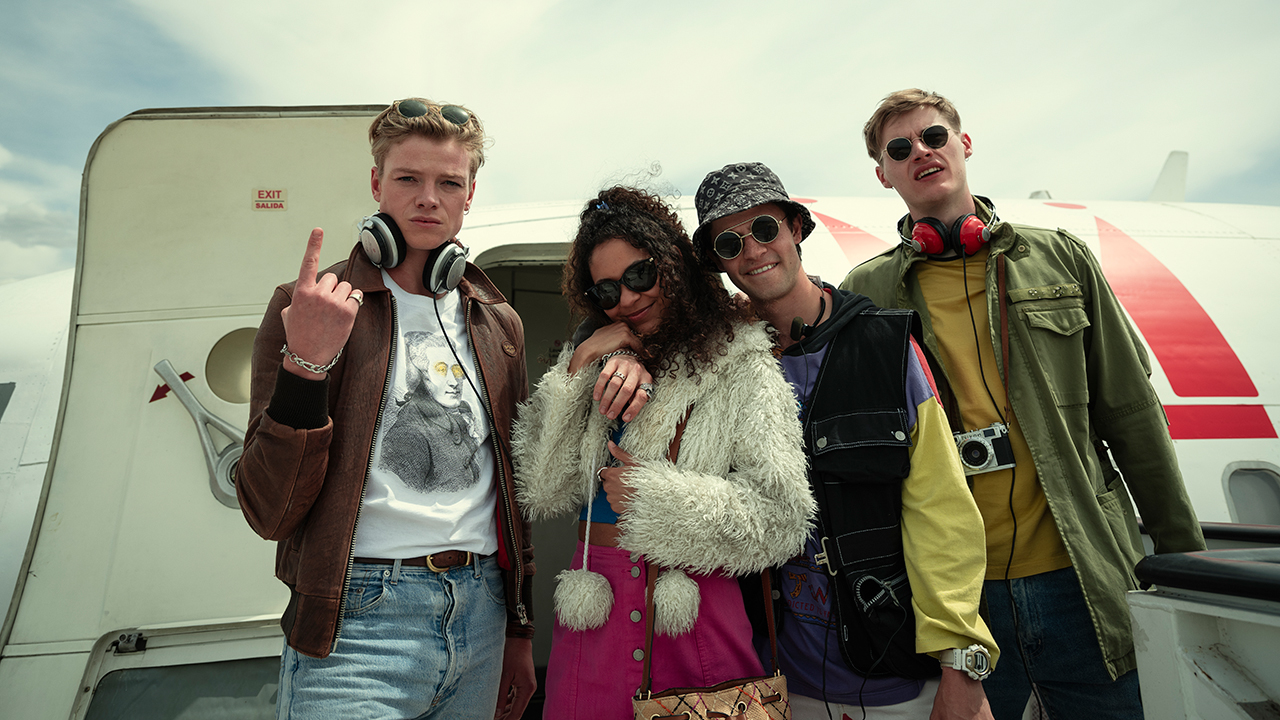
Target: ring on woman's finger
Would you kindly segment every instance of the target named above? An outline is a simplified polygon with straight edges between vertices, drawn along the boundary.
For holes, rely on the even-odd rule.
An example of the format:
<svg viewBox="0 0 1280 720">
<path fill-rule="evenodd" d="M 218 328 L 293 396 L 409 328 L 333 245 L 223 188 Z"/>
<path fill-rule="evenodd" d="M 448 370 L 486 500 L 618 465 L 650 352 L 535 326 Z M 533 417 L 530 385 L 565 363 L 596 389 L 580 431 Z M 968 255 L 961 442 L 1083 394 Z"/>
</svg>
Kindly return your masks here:
<svg viewBox="0 0 1280 720">
<path fill-rule="evenodd" d="M 598 483 L 603 484 L 604 480 L 601 473 L 606 468 L 602 467 L 597 470 L 596 477 Z"/>
<path fill-rule="evenodd" d="M 620 379 L 625 382 L 627 375 L 619 371 L 615 371 L 612 376 Z"/>
<path fill-rule="evenodd" d="M 354 299 L 358 302 L 358 307 L 362 307 L 363 303 L 363 294 L 358 290 L 351 292 L 347 299 Z"/>
<path fill-rule="evenodd" d="M 647 398 L 651 400 L 654 396 L 656 392 L 656 387 L 654 383 L 643 382 L 645 383 L 639 383 L 638 389 L 646 393 Z"/>
</svg>

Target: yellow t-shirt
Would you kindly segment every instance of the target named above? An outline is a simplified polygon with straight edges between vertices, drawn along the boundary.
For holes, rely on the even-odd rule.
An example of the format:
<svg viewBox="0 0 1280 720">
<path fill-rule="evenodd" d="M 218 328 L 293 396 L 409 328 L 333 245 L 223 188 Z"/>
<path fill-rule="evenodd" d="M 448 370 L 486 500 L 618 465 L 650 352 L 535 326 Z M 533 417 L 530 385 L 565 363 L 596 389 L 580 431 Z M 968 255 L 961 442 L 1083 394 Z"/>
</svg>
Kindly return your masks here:
<svg viewBox="0 0 1280 720">
<path fill-rule="evenodd" d="M 943 365 L 959 404 L 962 422 L 966 431 L 984 428 L 1002 420 L 1007 403 L 991 337 L 986 301 L 985 274 L 988 252 L 985 247 L 966 260 L 928 261 L 913 265 L 925 299 Z M 1049 508 L 1028 447 L 1014 415 L 1009 431 L 1016 467 L 970 476 L 974 497 L 985 522 L 987 566 L 986 579 L 1019 578 L 1068 567 L 1072 564 Z M 1011 555 L 1016 519 L 1016 544 Z"/>
</svg>

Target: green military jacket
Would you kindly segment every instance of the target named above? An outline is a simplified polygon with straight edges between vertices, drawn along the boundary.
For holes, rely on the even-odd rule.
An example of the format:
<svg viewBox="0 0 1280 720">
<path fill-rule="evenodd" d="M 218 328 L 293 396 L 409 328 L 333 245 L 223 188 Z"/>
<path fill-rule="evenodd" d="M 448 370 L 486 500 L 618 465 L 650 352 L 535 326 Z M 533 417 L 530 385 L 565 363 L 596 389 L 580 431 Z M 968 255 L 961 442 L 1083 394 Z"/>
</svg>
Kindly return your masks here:
<svg viewBox="0 0 1280 720">
<path fill-rule="evenodd" d="M 1162 407 L 1149 381 L 1150 368 L 1146 350 L 1100 270 L 1098 262 L 1082 241 L 1066 232 L 997 222 L 993 228 L 986 274 L 986 294 L 992 341 L 1002 377 L 1006 377 L 1012 409 L 1024 434 L 1050 509 L 1079 579 L 1108 670 L 1114 678 L 1136 667 L 1130 619 L 1124 593 L 1139 587 L 1133 569 L 1144 554 L 1130 496 L 1137 505 L 1157 553 L 1202 550 L 1206 545 L 1185 489 Z M 854 268 L 840 287 L 864 294 L 881 307 L 911 308 L 921 315 L 927 352 L 942 397 L 950 396 L 947 367 L 942 366 L 927 306 L 912 266 L 927 259 L 903 244 Z M 1003 368 L 998 304 L 997 257 L 1005 256 L 1009 368 Z M 990 211 L 978 203 L 978 214 L 989 222 Z M 960 419 L 953 406 L 948 408 L 953 424 Z"/>
</svg>

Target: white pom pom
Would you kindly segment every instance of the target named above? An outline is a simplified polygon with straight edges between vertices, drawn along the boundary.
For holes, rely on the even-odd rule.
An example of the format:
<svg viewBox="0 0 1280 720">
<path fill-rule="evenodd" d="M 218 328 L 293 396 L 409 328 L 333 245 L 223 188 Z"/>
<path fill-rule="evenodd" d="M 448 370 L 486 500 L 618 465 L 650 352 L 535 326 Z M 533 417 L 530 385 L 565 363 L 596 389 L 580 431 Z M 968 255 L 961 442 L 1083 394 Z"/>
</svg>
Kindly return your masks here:
<svg viewBox="0 0 1280 720">
<path fill-rule="evenodd" d="M 655 632 L 665 635 L 674 636 L 687 632 L 692 629 L 698 617 L 700 601 L 700 590 L 698 584 L 682 571 L 671 569 L 664 569 L 657 580 L 654 593 L 655 615 Z"/>
<path fill-rule="evenodd" d="M 554 592 L 554 600 L 555 610 L 561 624 L 570 629 L 578 631 L 598 628 L 605 623 L 611 610 L 614 598 L 610 585 L 603 575 L 583 569 L 561 571 L 557 577 L 557 586 Z"/>
</svg>

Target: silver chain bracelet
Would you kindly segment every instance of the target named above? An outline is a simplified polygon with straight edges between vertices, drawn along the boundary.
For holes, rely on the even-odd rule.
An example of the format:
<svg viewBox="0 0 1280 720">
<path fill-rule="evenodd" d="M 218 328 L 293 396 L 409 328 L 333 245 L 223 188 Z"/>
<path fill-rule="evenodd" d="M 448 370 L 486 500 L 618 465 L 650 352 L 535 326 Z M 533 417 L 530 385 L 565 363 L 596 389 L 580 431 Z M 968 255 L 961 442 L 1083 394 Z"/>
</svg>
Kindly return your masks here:
<svg viewBox="0 0 1280 720">
<path fill-rule="evenodd" d="M 602 364 L 607 363 L 611 358 L 622 355 L 627 355 L 635 357 L 638 357 L 637 353 L 627 348 L 622 348 L 603 355 L 602 354 L 601 359 Z"/>
<path fill-rule="evenodd" d="M 328 364 L 322 366 L 305 360 L 289 350 L 286 342 L 282 347 L 281 352 L 287 359 L 303 369 L 315 374 L 322 375 L 326 373 L 335 366 L 342 353 L 341 347 L 337 354 Z"/>
</svg>

